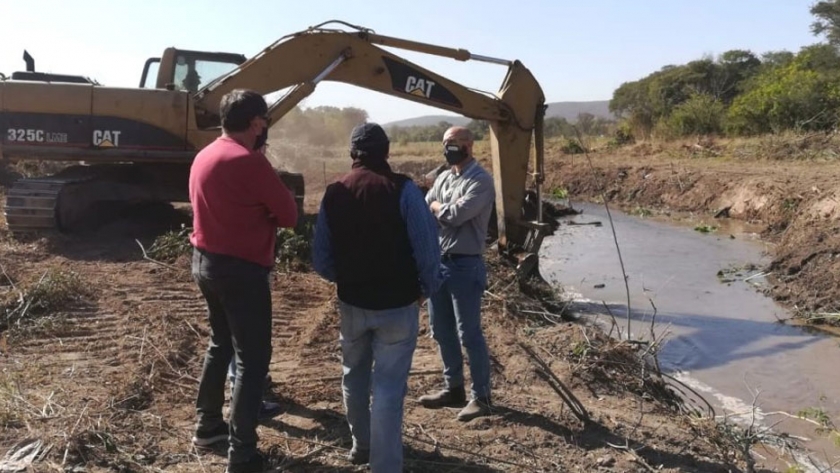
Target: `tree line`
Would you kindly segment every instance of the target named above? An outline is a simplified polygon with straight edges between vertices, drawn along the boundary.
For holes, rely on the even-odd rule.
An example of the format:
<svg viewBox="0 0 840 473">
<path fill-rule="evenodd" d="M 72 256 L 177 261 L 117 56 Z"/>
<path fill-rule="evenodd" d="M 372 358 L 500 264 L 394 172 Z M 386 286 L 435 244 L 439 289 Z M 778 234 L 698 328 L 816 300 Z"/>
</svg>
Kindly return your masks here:
<svg viewBox="0 0 840 473">
<path fill-rule="evenodd" d="M 758 55 L 748 50 L 731 50 L 714 57 L 705 57 L 680 65 L 668 65 L 639 80 L 625 83 L 615 90 L 609 108 L 634 135 L 644 137 L 654 136 L 668 138 L 700 134 L 752 135 L 790 130 L 805 131 L 831 130 L 837 126 L 840 110 L 840 0 L 828 0 L 815 3 L 809 11 L 816 17 L 810 29 L 816 35 L 825 36 L 826 41 L 804 47 L 796 53 L 785 51 L 772 51 Z"/>
<path fill-rule="evenodd" d="M 544 121 L 544 134 L 545 138 L 560 137 L 573 138 L 579 133 L 586 136 L 600 136 L 612 133 L 616 125 L 616 121 L 586 113 L 580 113 L 574 123 L 562 117 L 547 117 Z M 447 121 L 441 121 L 433 125 L 395 126 L 388 127 L 386 131 L 394 142 L 404 143 L 413 142 L 441 142 L 446 129 L 454 125 Z M 465 126 L 471 130 L 476 140 L 484 139 L 489 133 L 489 122 L 482 120 L 472 120 Z"/>
<path fill-rule="evenodd" d="M 271 138 L 317 146 L 343 146 L 347 144 L 352 128 L 369 120 L 368 113 L 363 109 L 348 107 L 319 106 L 310 108 L 296 107 L 284 116 L 271 130 Z M 585 113 L 580 113 L 577 118 L 576 122 L 572 123 L 561 117 L 550 117 L 545 119 L 544 128 L 545 138 L 560 137 L 574 138 L 578 132 L 586 136 L 599 136 L 612 133 L 616 125 L 615 121 Z M 446 129 L 454 125 L 447 121 L 441 121 L 436 124 L 420 126 L 394 126 L 386 127 L 386 131 L 393 143 L 427 142 L 441 142 Z M 483 120 L 472 120 L 465 126 L 471 130 L 477 140 L 484 139 L 489 133 L 489 123 Z"/>
</svg>

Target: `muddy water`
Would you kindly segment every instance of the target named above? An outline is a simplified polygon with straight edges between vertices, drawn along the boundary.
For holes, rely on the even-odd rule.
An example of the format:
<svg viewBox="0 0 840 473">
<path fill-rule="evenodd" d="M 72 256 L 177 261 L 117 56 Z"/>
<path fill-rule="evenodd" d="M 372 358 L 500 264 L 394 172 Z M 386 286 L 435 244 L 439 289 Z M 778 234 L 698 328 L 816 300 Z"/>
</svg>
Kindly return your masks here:
<svg viewBox="0 0 840 473">
<path fill-rule="evenodd" d="M 636 337 L 647 337 L 653 312 L 651 300 L 656 307 L 656 333 L 667 336 L 660 358 L 661 366 L 701 392 L 714 405 L 718 415 L 749 412 L 758 391 L 759 420 L 775 430 L 809 438 L 808 448 L 827 451 L 830 459 L 840 454 L 840 449 L 814 431 L 815 426 L 777 412 L 797 413 L 805 408 L 819 407 L 840 424 L 840 348 L 836 338 L 777 323 L 791 315 L 758 290 L 765 282 L 760 272 L 768 262 L 764 246 L 743 228 L 724 228 L 712 233 L 700 233 L 691 225 L 662 222 L 630 216 L 611 209 L 630 289 L 631 329 Z M 618 256 L 604 205 L 574 204 L 583 214 L 565 219 L 556 235 L 546 239 L 541 252 L 541 271 L 545 278 L 576 294 L 580 303 L 575 306 L 584 312 L 605 313 L 603 303 L 608 304 L 622 329 L 626 329 L 627 297 Z M 593 223 L 601 221 L 602 226 L 573 224 Z M 600 314 L 602 323 L 609 319 Z"/>
</svg>

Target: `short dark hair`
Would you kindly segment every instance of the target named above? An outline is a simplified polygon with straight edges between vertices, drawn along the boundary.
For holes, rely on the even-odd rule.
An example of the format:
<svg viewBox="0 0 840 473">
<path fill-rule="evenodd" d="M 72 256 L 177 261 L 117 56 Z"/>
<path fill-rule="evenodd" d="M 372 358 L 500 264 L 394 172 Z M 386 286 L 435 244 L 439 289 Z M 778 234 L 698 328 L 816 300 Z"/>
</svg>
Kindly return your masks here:
<svg viewBox="0 0 840 473">
<path fill-rule="evenodd" d="M 223 96 L 220 103 L 220 115 L 222 128 L 227 131 L 237 132 L 246 130 L 250 125 L 251 120 L 256 117 L 261 117 L 266 115 L 268 111 L 267 104 L 263 96 L 253 90 L 243 89 L 235 89 Z"/>
</svg>

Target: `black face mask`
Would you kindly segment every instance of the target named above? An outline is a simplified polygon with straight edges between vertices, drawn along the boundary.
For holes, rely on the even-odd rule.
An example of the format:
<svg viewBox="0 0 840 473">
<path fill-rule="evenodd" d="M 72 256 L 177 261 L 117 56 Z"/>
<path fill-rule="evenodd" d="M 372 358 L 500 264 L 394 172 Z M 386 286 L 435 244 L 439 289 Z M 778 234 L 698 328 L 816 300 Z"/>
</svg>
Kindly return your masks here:
<svg viewBox="0 0 840 473">
<path fill-rule="evenodd" d="M 453 165 L 457 164 L 463 161 L 467 158 L 467 155 L 462 148 L 454 144 L 444 145 L 444 155 L 448 164 Z"/>
<path fill-rule="evenodd" d="M 261 149 L 266 143 L 267 141 L 268 132 L 268 128 L 264 126 L 262 133 L 259 135 L 257 137 L 254 145 L 254 149 L 257 150 Z"/>
</svg>

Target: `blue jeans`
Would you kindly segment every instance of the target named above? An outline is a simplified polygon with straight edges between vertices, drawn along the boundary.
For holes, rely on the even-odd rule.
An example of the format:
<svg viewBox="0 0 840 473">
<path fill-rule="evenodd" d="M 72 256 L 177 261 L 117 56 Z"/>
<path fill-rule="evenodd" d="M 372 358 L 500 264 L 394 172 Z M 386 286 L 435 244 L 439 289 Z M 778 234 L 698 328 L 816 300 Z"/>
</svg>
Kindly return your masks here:
<svg viewBox="0 0 840 473">
<path fill-rule="evenodd" d="M 402 471 L 403 459 L 402 427 L 404 400 L 407 390 L 407 381 L 417 340 L 419 328 L 419 307 L 416 303 L 400 308 L 381 310 L 365 310 L 340 301 L 339 310 L 341 315 L 340 334 L 343 362 L 343 372 L 342 387 L 347 419 L 352 434 L 354 447 L 358 449 L 370 449 L 370 468 L 373 473 Z"/>
<path fill-rule="evenodd" d="M 438 344 L 444 368 L 443 374 L 447 388 L 456 388 L 464 385 L 462 346 L 466 349 L 472 382 L 471 393 L 473 398 L 490 398 L 490 366 L 488 349 L 481 327 L 481 301 L 486 285 L 487 275 L 484 260 L 479 256 L 469 256 L 450 260 L 444 259 L 441 265 L 444 281 L 439 291 L 430 297 L 428 306 L 432 335 Z"/>
</svg>

